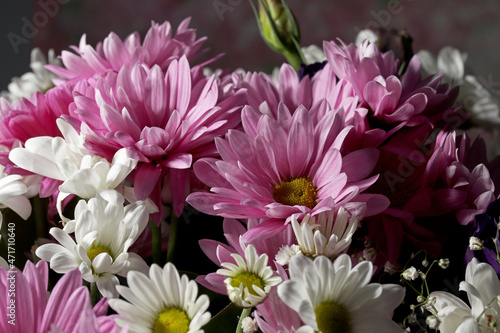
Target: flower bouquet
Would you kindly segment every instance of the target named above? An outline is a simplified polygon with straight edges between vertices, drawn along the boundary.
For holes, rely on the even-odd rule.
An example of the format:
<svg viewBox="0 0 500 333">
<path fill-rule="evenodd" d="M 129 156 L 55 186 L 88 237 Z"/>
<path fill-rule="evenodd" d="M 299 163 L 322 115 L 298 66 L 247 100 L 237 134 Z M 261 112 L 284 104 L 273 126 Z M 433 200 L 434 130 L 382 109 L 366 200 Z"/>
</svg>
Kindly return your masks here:
<svg viewBox="0 0 500 333">
<path fill-rule="evenodd" d="M 464 69 L 465 54 L 446 46 L 435 56 L 424 50 L 414 50 L 406 31 L 363 30 L 355 41 L 327 40 L 320 46 L 301 47 L 299 25 L 285 1 L 250 1 L 264 42 L 287 59 L 271 73 L 218 69 L 221 56 L 210 56 L 186 18 L 175 30 L 169 22 L 153 23 L 145 36 L 134 33 L 122 40 L 112 32 L 98 45 L 89 45 L 83 35 L 78 46 L 47 57 L 35 48 L 32 53 L 31 72 L 13 80 L 0 99 L 0 199 L 2 214 L 0 273 L 0 332 L 343 332 L 496 332 L 500 311 L 499 199 L 500 172 L 495 135 L 499 111 L 498 94 Z"/>
</svg>

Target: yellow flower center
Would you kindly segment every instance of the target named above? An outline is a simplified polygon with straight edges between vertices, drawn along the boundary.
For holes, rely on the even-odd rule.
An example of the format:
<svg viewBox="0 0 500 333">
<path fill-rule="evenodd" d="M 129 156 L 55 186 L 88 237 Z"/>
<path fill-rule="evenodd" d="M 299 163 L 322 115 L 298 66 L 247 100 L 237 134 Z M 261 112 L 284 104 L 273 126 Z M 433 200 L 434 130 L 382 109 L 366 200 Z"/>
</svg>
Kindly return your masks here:
<svg viewBox="0 0 500 333">
<path fill-rule="evenodd" d="M 90 247 L 87 252 L 87 254 L 91 262 L 93 261 L 96 256 L 102 253 L 106 253 L 110 255 L 113 259 L 113 255 L 111 254 L 111 250 L 107 247 L 96 245 L 91 247 Z"/>
<path fill-rule="evenodd" d="M 253 287 L 256 286 L 262 289 L 264 289 L 264 283 L 262 279 L 258 276 L 252 273 L 248 272 L 244 272 L 239 274 L 232 279 L 230 285 L 236 288 L 238 288 L 243 283 L 243 287 L 247 287 L 249 292 L 255 296 L 259 296 Z"/>
<path fill-rule="evenodd" d="M 312 182 L 310 181 L 309 176 L 305 177 L 294 178 L 288 181 L 284 181 L 280 184 L 273 187 L 273 197 L 275 201 L 287 205 L 294 206 L 296 205 L 305 206 L 311 209 L 316 205 L 316 197 L 317 191 Z"/>
<path fill-rule="evenodd" d="M 189 325 L 190 321 L 186 313 L 182 310 L 174 307 L 170 307 L 163 310 L 159 315 L 154 324 L 153 329 L 153 333 L 186 333 L 189 329 Z"/>
<path fill-rule="evenodd" d="M 325 333 L 351 333 L 352 331 L 350 320 L 350 315 L 347 309 L 342 305 L 333 301 L 331 302 L 324 302 L 319 305 L 315 310 L 316 317 L 316 321 L 320 332 Z"/>
</svg>

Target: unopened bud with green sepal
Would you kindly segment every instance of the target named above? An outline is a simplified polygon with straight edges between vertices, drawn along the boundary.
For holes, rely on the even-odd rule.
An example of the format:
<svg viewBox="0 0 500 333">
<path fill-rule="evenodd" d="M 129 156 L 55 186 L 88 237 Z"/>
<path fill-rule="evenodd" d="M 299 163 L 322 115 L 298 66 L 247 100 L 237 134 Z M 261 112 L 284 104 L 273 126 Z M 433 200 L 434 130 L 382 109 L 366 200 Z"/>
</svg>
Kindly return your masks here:
<svg viewBox="0 0 500 333">
<path fill-rule="evenodd" d="M 298 71 L 301 63 L 305 63 L 300 46 L 300 31 L 296 19 L 284 0 L 258 0 L 258 11 L 253 0 L 249 0 L 257 18 L 260 32 L 265 42 L 272 50 L 285 56 L 290 64 Z"/>
</svg>

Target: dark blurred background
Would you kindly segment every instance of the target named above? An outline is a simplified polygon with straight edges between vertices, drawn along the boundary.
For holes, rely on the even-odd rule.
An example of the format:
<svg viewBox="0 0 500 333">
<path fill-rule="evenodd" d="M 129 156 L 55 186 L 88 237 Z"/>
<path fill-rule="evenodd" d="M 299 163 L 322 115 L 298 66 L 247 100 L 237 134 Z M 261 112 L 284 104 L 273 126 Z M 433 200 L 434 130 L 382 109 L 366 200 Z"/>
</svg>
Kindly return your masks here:
<svg viewBox="0 0 500 333">
<path fill-rule="evenodd" d="M 272 53 L 261 40 L 253 13 L 247 0 L 142 0 L 19 0 L 13 1 L 3 0 L 0 6 L 1 47 L 0 90 L 4 90 L 12 76 L 18 76 L 29 70 L 29 54 L 32 47 L 38 46 L 45 51 L 53 47 L 58 53 L 72 45 L 77 45 L 82 34 L 86 33 L 88 42 L 94 45 L 113 31 L 123 38 L 133 31 L 139 31 L 142 37 L 151 24 L 151 20 L 162 22 L 169 19 L 175 29 L 184 17 L 192 16 L 191 27 L 196 28 L 199 36 L 208 36 L 206 46 L 210 47 L 210 54 L 227 53 L 213 66 L 231 69 L 242 67 L 248 70 L 269 70 L 283 61 L 280 56 Z M 500 30 L 500 2 L 496 0 L 484 0 L 477 2 L 462 0 L 421 1 L 416 0 L 364 1 L 326 0 L 288 0 L 289 5 L 296 15 L 302 31 L 302 45 L 321 44 L 323 40 L 331 40 L 338 37 L 348 42 L 353 41 L 358 31 L 366 27 L 377 27 L 406 29 L 414 39 L 414 50 L 427 49 L 435 53 L 443 46 L 450 45 L 468 53 L 468 64 L 474 74 L 500 82 L 499 34 Z"/>
</svg>

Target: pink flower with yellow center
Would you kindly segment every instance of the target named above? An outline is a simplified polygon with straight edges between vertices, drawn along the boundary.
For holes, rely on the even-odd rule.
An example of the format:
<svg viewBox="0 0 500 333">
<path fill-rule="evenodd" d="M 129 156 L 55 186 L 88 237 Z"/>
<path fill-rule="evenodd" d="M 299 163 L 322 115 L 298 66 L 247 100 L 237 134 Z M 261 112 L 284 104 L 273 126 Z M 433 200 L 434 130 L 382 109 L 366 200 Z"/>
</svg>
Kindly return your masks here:
<svg viewBox="0 0 500 333">
<path fill-rule="evenodd" d="M 262 223 L 245 234 L 244 238 L 246 242 L 275 235 L 285 228 L 294 214 L 299 219 L 306 214 L 314 216 L 324 211 L 332 210 L 342 206 L 360 216 L 375 214 L 384 210 L 388 205 L 387 198 L 381 195 L 360 193 L 376 181 L 377 176 L 370 176 L 378 158 L 378 150 L 370 148 L 356 150 L 344 156 L 340 152 L 346 135 L 351 131 L 351 126 L 346 127 L 341 113 L 334 111 L 324 112 L 324 117 L 317 119 L 305 107 L 299 107 L 292 115 L 283 104 L 278 111 L 278 121 L 266 115 L 261 116 L 255 130 L 256 135 L 252 135 L 236 130 L 230 130 L 225 139 L 216 138 L 216 147 L 222 159 L 206 158 L 195 163 L 194 170 L 197 177 L 211 188 L 211 193 L 202 192 L 192 193 L 186 200 L 199 211 L 209 214 L 242 219 L 256 218 L 265 219 Z M 247 113 L 259 112 L 248 106 L 243 111 L 243 128 L 247 128 Z M 325 104 L 320 106 L 326 108 Z"/>
</svg>

